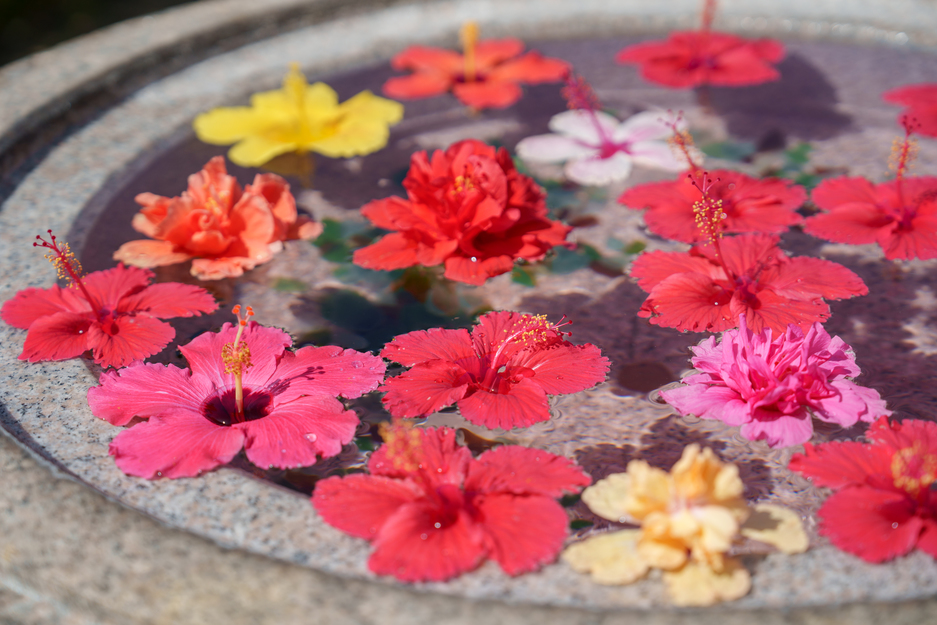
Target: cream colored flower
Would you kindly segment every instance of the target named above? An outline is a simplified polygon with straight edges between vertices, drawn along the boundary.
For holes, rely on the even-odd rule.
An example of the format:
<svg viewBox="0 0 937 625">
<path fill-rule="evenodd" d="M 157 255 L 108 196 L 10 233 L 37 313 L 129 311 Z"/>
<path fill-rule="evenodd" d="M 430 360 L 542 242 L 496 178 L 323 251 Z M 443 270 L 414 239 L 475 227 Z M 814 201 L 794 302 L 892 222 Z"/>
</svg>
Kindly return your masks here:
<svg viewBox="0 0 937 625">
<path fill-rule="evenodd" d="M 749 508 L 742 497 L 744 486 L 734 465 L 722 463 L 711 450 L 690 444 L 669 473 L 637 460 L 629 463 L 626 473 L 612 475 L 586 490 L 581 497 L 593 512 L 609 520 L 639 524 L 642 528 L 599 535 L 569 547 L 563 557 L 576 571 L 589 572 L 598 583 L 621 584 L 636 581 L 651 568 L 662 569 L 670 596 L 677 605 L 710 605 L 719 601 L 736 599 L 747 593 L 750 587 L 749 573 L 735 560 L 726 556 L 734 541 L 743 535 L 773 545 L 785 553 L 801 552 L 807 548 L 807 538 L 798 517 L 786 509 L 765 505 Z"/>
</svg>

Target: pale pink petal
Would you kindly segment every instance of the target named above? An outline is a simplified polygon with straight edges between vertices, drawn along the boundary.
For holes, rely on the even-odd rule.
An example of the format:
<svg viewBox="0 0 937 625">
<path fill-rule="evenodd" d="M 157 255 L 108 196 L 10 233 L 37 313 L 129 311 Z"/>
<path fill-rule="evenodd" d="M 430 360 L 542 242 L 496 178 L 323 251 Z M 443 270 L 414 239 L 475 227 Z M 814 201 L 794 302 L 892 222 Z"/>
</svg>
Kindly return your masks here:
<svg viewBox="0 0 937 625">
<path fill-rule="evenodd" d="M 482 496 L 474 503 L 484 519 L 484 530 L 490 540 L 490 557 L 496 560 L 507 575 L 517 575 L 538 569 L 544 565 L 554 561 L 562 548 L 568 532 L 568 517 L 564 509 L 554 500 L 541 496 L 519 497 L 508 493 Z"/>
<path fill-rule="evenodd" d="M 549 129 L 554 132 L 568 136 L 585 144 L 597 147 L 603 143 L 603 138 L 610 138 L 619 126 L 619 121 L 611 115 L 601 112 L 590 113 L 584 110 L 571 110 L 554 115 L 549 122 Z"/>
<path fill-rule="evenodd" d="M 523 379 L 517 383 L 512 385 L 508 393 L 494 393 L 479 389 L 472 394 L 458 402 L 458 407 L 462 416 L 472 423 L 491 429 L 511 429 L 517 427 L 527 427 L 550 418 L 549 405 L 545 394 L 541 387 L 529 379 Z"/>
<path fill-rule="evenodd" d="M 93 415 L 117 426 L 123 426 L 135 417 L 147 418 L 158 415 L 167 415 L 179 410 L 191 410 L 198 411 L 206 399 L 215 390 L 210 381 L 201 376 L 192 376 L 189 371 L 174 366 L 149 363 L 136 363 L 128 367 L 103 373 L 99 380 L 100 384 L 88 390 L 87 399 Z"/>
<path fill-rule="evenodd" d="M 684 158 L 676 154 L 669 144 L 662 142 L 647 141 L 630 144 L 628 151 L 636 165 L 663 169 L 676 172 L 687 169 L 687 164 Z"/>
<path fill-rule="evenodd" d="M 667 145 L 665 140 L 673 135 L 673 130 L 669 123 L 673 115 L 665 111 L 644 111 L 630 117 L 615 128 L 612 135 L 613 141 L 617 143 L 628 142 L 643 142 L 655 140 Z M 677 127 L 684 130 L 687 123 L 683 122 Z"/>
<path fill-rule="evenodd" d="M 624 152 L 619 151 L 606 158 L 588 158 L 568 161 L 563 171 L 568 179 L 583 185 L 602 186 L 627 179 L 631 172 L 632 166 L 632 157 Z"/>
<path fill-rule="evenodd" d="M 585 158 L 599 154 L 597 148 L 585 144 L 569 137 L 555 134 L 546 134 L 524 138 L 516 145 L 516 153 L 522 159 L 529 162 L 542 163 L 560 163 L 568 160 Z"/>
<path fill-rule="evenodd" d="M 360 474 L 353 474 L 343 477 L 333 476 L 316 483 L 312 498 L 313 506 L 326 523 L 355 537 L 373 540 L 388 518 L 403 505 L 414 501 L 423 496 L 423 490 L 410 481 L 391 479 L 385 477 Z"/>
<path fill-rule="evenodd" d="M 824 421 L 835 423 L 845 428 L 850 427 L 859 421 L 871 423 L 880 417 L 891 415 L 891 411 L 886 408 L 886 403 L 874 389 L 867 388 L 845 380 L 841 380 L 828 384 L 839 394 L 818 400 L 815 410 L 817 417 Z"/>
</svg>

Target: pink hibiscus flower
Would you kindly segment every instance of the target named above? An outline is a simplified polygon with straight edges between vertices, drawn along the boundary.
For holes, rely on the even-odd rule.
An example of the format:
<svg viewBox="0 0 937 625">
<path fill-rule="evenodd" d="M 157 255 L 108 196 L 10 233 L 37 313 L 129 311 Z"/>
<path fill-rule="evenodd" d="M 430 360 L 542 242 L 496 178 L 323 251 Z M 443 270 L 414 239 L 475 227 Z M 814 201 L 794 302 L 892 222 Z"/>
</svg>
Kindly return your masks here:
<svg viewBox="0 0 937 625">
<path fill-rule="evenodd" d="M 638 313 L 653 324 L 680 330 L 720 332 L 737 326 L 740 315 L 745 314 L 748 325 L 757 333 L 767 326 L 777 333 L 784 333 L 790 323 L 805 330 L 816 321 L 823 321 L 831 315 L 825 299 L 843 299 L 868 294 L 868 289 L 859 276 L 843 266 L 831 261 L 809 257 L 789 257 L 778 248 L 779 237 L 774 235 L 744 234 L 722 239 L 716 237 L 713 243 L 694 246 L 688 253 L 656 251 L 643 254 L 635 260 L 630 274 L 649 295 Z"/>
<path fill-rule="evenodd" d="M 547 395 L 567 394 L 584 390 L 604 381 L 609 368 L 609 362 L 593 344 L 575 345 L 564 340 L 559 324 L 550 324 L 544 317 L 504 311 L 483 315 L 470 334 L 467 330 L 434 329 L 409 333 L 397 337 L 382 350 L 381 356 L 411 368 L 399 376 L 386 380 L 381 390 L 386 392 L 383 402 L 393 416 L 412 417 L 429 414 L 454 403 L 467 421 L 489 428 L 527 427 L 550 418 Z"/>
<path fill-rule="evenodd" d="M 206 332 L 179 349 L 191 365 L 188 370 L 169 365 L 139 363 L 101 376 L 100 385 L 87 391 L 92 414 L 121 427 L 136 417 L 149 419 L 122 431 L 110 444 L 110 453 L 124 473 L 148 479 L 190 477 L 228 462 L 244 447 L 248 460 L 261 467 L 291 468 L 315 464 L 317 456 L 332 457 L 352 440 L 358 419 L 354 411 L 346 410 L 336 395 L 353 398 L 375 389 L 386 371 L 383 361 L 373 355 L 334 347 L 305 347 L 293 352 L 287 349 L 293 342 L 285 332 L 243 320 L 236 326 L 226 323 L 218 333 Z"/>
<path fill-rule="evenodd" d="M 425 151 L 414 153 L 404 185 L 409 198 L 392 197 L 375 200 L 362 207 L 362 214 L 375 225 L 392 231 L 373 244 L 356 250 L 353 257 L 354 263 L 368 269 L 391 270 L 419 265 L 428 266 L 445 265 L 445 277 L 452 280 L 481 286 L 488 278 L 511 271 L 516 259 L 540 260 L 554 247 L 564 243 L 571 228 L 548 218 L 544 192 L 531 178 L 518 173 L 509 154 L 504 148 L 497 149 L 475 140 L 465 140 L 452 145 L 444 151 L 436 151 L 430 159 Z"/>
<path fill-rule="evenodd" d="M 804 221 L 796 211 L 805 202 L 807 195 L 803 187 L 775 178 L 755 179 L 740 172 L 717 170 L 710 173 L 717 181 L 708 192 L 714 201 L 719 202 L 724 218 L 721 225 L 721 232 L 728 233 L 759 232 L 765 234 L 781 234 L 791 227 Z M 618 198 L 618 202 L 632 209 L 648 209 L 643 216 L 649 231 L 664 238 L 689 243 L 697 243 L 709 240 L 697 227 L 695 205 L 703 200 L 703 194 L 690 176 L 682 176 L 674 181 L 642 184 L 628 189 Z"/>
<path fill-rule="evenodd" d="M 311 502 L 325 522 L 348 534 L 374 542 L 374 549 L 367 566 L 377 575 L 390 575 L 407 582 L 446 580 L 477 568 L 486 558 L 493 558 L 509 576 L 536 570 L 555 559 L 567 534 L 568 516 L 555 499 L 565 493 L 576 493 L 591 480 L 569 460 L 543 451 L 517 446 L 501 446 L 473 459 L 468 449 L 457 445 L 453 429 L 392 429 L 386 443 L 371 456 L 368 467 L 370 473 L 327 478 L 317 484 Z"/>
<path fill-rule="evenodd" d="M 399 99 L 414 99 L 438 96 L 450 91 L 463 103 L 476 109 L 491 108 L 504 108 L 516 102 L 523 95 L 519 83 L 534 84 L 561 80 L 569 71 L 569 63 L 558 59 L 546 58 L 534 51 L 523 54 L 524 44 L 519 40 L 511 38 L 507 39 L 478 41 L 478 29 L 475 23 L 469 22 L 462 29 L 460 35 L 465 55 L 450 50 L 421 46 L 411 46 L 391 59 L 391 66 L 397 70 L 413 70 L 413 75 L 390 78 L 383 87 L 384 95 Z"/>
<path fill-rule="evenodd" d="M 59 245 L 49 230 L 51 241 L 47 242 L 37 236 L 41 244 L 34 245 L 52 250 L 46 257 L 55 264 L 61 277 L 70 280 L 71 287 L 29 288 L 20 291 L 0 308 L 0 318 L 12 327 L 29 330 L 19 360 L 34 362 L 45 360 L 57 361 L 74 358 L 91 349 L 95 363 L 103 367 L 121 367 L 158 353 L 175 337 L 175 331 L 171 325 L 159 319 L 194 316 L 215 311 L 217 306 L 213 297 L 201 287 L 176 283 L 149 284 L 153 276 L 152 271 L 119 265 L 114 268 L 81 276 L 81 267 L 66 243 Z"/>
<path fill-rule="evenodd" d="M 899 118 L 899 121 L 906 117 L 913 117 L 920 125 L 918 133 L 928 136 L 937 137 L 937 84 L 926 84 L 909 85 L 885 92 L 882 96 L 885 101 L 908 107 Z"/>
<path fill-rule="evenodd" d="M 764 440 L 772 447 L 784 447 L 801 444 L 809 440 L 813 433 L 812 417 L 849 428 L 859 421 L 870 422 L 880 417 L 890 415 L 877 391 L 858 385 L 849 380 L 861 373 L 850 347 L 838 337 L 831 337 L 817 321 L 805 334 L 797 325 L 790 325 L 785 333 L 773 339 L 770 327 L 754 333 L 745 325 L 745 315 L 740 315 L 740 329 L 726 331 L 718 344 L 714 336 L 691 348 L 694 355 L 691 361 L 697 372 L 680 380 L 686 385 L 664 392 L 660 395 L 680 413 L 707 419 L 716 419 L 741 428 L 741 435 L 749 440 Z"/>
<path fill-rule="evenodd" d="M 937 423 L 920 420 L 893 422 L 881 417 L 866 432 L 871 444 L 852 442 L 832 442 L 814 446 L 807 443 L 804 454 L 794 454 L 788 467 L 810 478 L 816 486 L 831 488 L 837 491 L 827 499 L 819 510 L 820 524 L 819 531 L 837 547 L 870 562 L 882 562 L 908 553 L 917 547 L 937 559 Z"/>
</svg>

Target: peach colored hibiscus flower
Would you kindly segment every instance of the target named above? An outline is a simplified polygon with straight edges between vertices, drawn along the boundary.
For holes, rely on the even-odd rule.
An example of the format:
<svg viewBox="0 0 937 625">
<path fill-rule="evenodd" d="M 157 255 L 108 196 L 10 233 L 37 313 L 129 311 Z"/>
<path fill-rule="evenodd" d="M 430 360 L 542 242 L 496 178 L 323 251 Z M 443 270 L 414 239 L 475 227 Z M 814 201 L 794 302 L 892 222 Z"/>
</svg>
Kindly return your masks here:
<svg viewBox="0 0 937 625">
<path fill-rule="evenodd" d="M 149 193 L 141 193 L 134 199 L 144 207 L 133 219 L 133 228 L 154 240 L 135 240 L 124 244 L 114 254 L 114 259 L 133 266 L 148 267 L 169 265 L 193 259 L 191 273 L 201 280 L 213 280 L 239 276 L 258 265 L 268 261 L 282 249 L 283 240 L 315 238 L 322 230 L 321 225 L 297 213 L 294 199 L 285 180 L 275 174 L 260 174 L 243 191 L 234 177 L 227 174 L 224 158 L 219 156 L 211 159 L 201 171 L 189 177 L 188 188 L 180 197 L 168 198 Z"/>
</svg>

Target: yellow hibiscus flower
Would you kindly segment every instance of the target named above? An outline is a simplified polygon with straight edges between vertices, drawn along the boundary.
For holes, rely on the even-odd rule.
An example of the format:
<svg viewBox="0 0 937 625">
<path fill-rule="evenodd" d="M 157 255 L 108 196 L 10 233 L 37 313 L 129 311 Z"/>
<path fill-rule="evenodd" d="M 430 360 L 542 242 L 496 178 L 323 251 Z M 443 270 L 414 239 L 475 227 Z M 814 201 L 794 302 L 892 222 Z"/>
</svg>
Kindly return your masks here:
<svg viewBox="0 0 937 625">
<path fill-rule="evenodd" d="M 606 584 L 627 584 L 640 579 L 652 568 L 662 569 L 670 598 L 678 605 L 710 605 L 720 601 L 737 599 L 748 592 L 751 584 L 748 572 L 738 561 L 725 555 L 735 540 L 742 536 L 770 544 L 787 554 L 805 551 L 809 543 L 799 518 L 788 509 L 762 504 L 750 508 L 742 497 L 744 486 L 734 465 L 722 463 L 711 450 L 689 445 L 669 474 L 640 460 L 630 462 L 625 473 L 612 475 L 584 491 L 582 498 L 592 511 L 606 519 L 640 525 L 640 529 L 605 533 L 570 546 L 562 556 L 576 571 L 591 573 L 595 581 Z"/>
<path fill-rule="evenodd" d="M 401 120 L 404 108 L 400 103 L 373 95 L 370 91 L 364 91 L 340 104 L 336 92 L 326 84 L 319 82 L 309 85 L 297 64 L 293 64 L 280 90 L 252 94 L 250 106 L 217 108 L 197 116 L 193 125 L 198 138 L 204 142 L 219 145 L 235 144 L 227 155 L 231 161 L 242 166 L 258 167 L 281 154 L 316 152 L 332 158 L 349 157 L 368 154 L 382 148 L 387 144 L 390 126 Z"/>
</svg>

